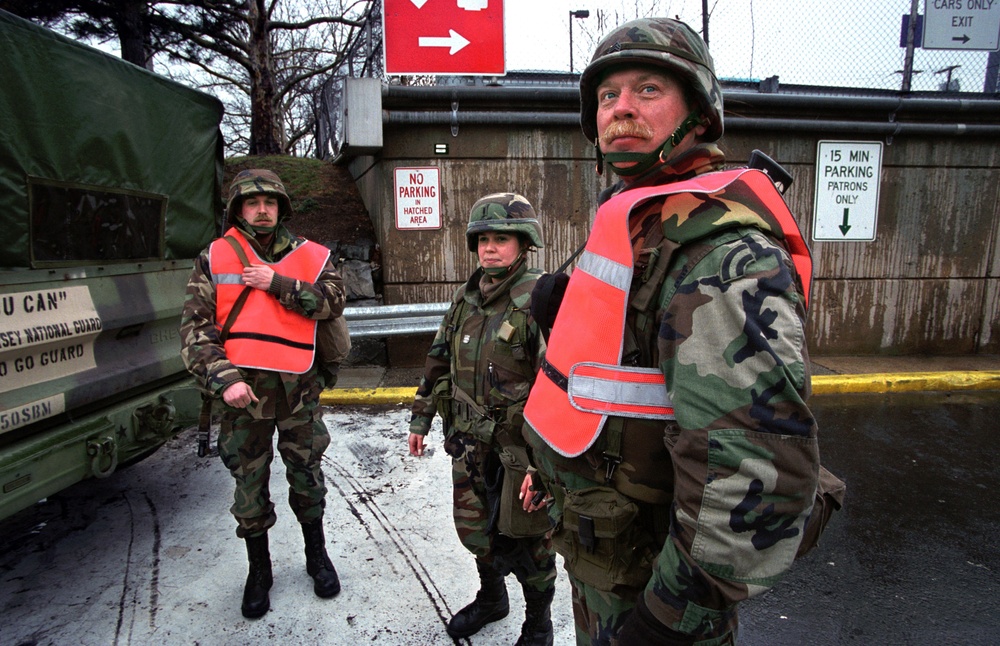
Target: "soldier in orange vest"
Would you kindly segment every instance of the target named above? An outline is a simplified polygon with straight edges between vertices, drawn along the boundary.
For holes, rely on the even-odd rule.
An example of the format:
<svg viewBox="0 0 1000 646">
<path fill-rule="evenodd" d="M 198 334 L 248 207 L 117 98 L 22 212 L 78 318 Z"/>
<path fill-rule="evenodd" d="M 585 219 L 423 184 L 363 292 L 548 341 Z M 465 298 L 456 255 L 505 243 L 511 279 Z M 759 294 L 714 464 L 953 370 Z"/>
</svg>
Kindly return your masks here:
<svg viewBox="0 0 1000 646">
<path fill-rule="evenodd" d="M 604 193 L 585 249 L 567 283 L 553 324 L 542 294 L 561 292 L 556 278 L 542 278 L 532 295 L 532 313 L 541 326 L 553 325 L 544 361 L 525 408 L 525 431 L 542 483 L 525 478 L 521 493 L 527 511 L 547 507 L 554 526 L 553 541 L 570 577 L 578 644 L 734 644 L 738 602 L 769 589 L 807 546 L 802 537 L 822 524 L 822 513 L 813 513 L 819 474 L 818 427 L 806 403 L 811 388 L 804 322 L 812 264 L 795 222 L 770 179 L 756 169 L 725 170 L 724 154 L 715 142 L 723 133 L 722 94 L 706 43 L 683 22 L 654 17 L 626 23 L 605 36 L 581 77 L 581 125 L 596 149 L 598 173 L 609 167 L 621 179 Z"/>
<path fill-rule="evenodd" d="M 326 488 L 320 461 L 330 439 L 317 404 L 329 376 L 316 357 L 317 321 L 342 315 L 346 299 L 340 275 L 334 269 L 328 248 L 292 235 L 284 224 L 292 215 L 291 202 L 278 175 L 269 170 L 255 169 L 240 171 L 232 181 L 227 208 L 228 230 L 197 258 L 189 283 L 181 323 L 182 359 L 207 393 L 225 402 L 218 440 L 219 454 L 237 483 L 232 512 L 237 522 L 237 535 L 245 541 L 250 565 L 240 610 L 246 618 L 260 617 L 269 610 L 269 591 L 273 581 L 267 533 L 277 520 L 269 492 L 270 465 L 274 457 L 273 436 L 277 427 L 279 453 L 286 467 L 290 505 L 301 525 L 305 543 L 306 569 L 318 597 L 329 598 L 341 591 L 338 575 L 326 551 L 323 524 Z"/>
</svg>

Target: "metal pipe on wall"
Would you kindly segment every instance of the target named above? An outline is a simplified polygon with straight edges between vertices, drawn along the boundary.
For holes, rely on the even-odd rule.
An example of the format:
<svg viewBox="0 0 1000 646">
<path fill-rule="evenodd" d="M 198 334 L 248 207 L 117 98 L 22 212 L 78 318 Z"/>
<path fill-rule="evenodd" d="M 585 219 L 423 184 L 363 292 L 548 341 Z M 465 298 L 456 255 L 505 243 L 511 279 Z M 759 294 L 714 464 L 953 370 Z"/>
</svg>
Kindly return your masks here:
<svg viewBox="0 0 1000 646">
<path fill-rule="evenodd" d="M 753 118 L 729 116 L 725 118 L 726 130 L 775 130 L 851 132 L 892 136 L 903 135 L 985 136 L 989 137 L 1000 136 L 1000 125 L 991 125 L 956 123 L 910 123 L 894 121 L 863 121 L 774 118 Z M 450 125 L 457 118 L 457 123 L 487 125 L 572 126 L 579 125 L 579 115 L 575 113 L 510 112 L 502 113 L 479 111 L 440 112 L 383 110 L 383 123 L 395 125 Z"/>
<path fill-rule="evenodd" d="M 996 115 L 1000 113 L 1000 100 L 988 98 L 869 96 L 836 96 L 812 93 L 765 93 L 743 90 L 729 90 L 723 92 L 724 104 L 734 103 L 760 108 L 793 106 L 807 108 L 838 110 L 884 110 L 894 112 L 940 112 L 945 115 L 956 112 L 970 112 Z M 538 102 L 550 105 L 579 102 L 579 90 L 575 87 L 557 87 L 409 86 L 383 85 L 383 106 L 398 100 L 414 100 L 423 103 L 436 100 L 444 101 L 449 105 L 454 99 L 460 103 L 480 101 Z"/>
</svg>

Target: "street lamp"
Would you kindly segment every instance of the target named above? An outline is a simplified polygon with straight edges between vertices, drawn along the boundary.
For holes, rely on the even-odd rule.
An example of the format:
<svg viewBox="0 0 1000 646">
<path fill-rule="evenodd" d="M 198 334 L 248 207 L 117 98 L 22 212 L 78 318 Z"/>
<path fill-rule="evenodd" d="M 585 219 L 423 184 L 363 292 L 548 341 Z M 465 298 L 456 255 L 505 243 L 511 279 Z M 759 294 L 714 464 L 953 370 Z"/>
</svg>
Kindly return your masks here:
<svg viewBox="0 0 1000 646">
<path fill-rule="evenodd" d="M 581 19 L 588 18 L 590 14 L 589 10 L 571 10 L 569 13 L 570 20 L 569 21 L 570 55 L 570 73 L 573 74 L 573 19 L 576 18 Z"/>
</svg>

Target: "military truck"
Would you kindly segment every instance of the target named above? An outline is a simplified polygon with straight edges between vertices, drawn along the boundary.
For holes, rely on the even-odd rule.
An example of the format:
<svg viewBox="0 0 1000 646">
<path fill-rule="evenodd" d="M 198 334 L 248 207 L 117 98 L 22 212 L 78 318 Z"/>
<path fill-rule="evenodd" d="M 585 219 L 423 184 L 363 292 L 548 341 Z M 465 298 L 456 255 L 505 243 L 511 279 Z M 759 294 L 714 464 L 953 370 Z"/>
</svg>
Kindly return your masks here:
<svg viewBox="0 0 1000 646">
<path fill-rule="evenodd" d="M 219 128 L 223 109 L 217 99 L 0 11 L 0 231 L 0 518 L 4 518 L 85 478 L 103 478 L 155 451 L 181 428 L 197 423 L 201 398 L 179 359 L 179 318 L 193 257 L 220 231 L 222 206 L 223 146 Z"/>
</svg>

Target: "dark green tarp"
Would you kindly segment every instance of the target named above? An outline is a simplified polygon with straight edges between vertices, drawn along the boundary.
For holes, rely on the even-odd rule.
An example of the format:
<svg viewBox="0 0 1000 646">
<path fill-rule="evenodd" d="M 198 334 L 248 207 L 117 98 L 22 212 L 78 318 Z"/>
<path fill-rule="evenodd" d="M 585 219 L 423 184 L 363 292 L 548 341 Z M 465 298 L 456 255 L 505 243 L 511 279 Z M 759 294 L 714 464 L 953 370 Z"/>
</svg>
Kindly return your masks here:
<svg viewBox="0 0 1000 646">
<path fill-rule="evenodd" d="M 167 202 L 161 247 L 164 259 L 194 258 L 213 236 L 221 209 L 220 190 L 223 167 L 223 146 L 219 126 L 224 109 L 217 99 L 35 25 L 0 10 L 0 228 L 0 267 L 29 267 L 31 259 L 29 233 L 29 181 L 49 181 L 166 196 Z M 144 227 L 160 227 L 161 222 L 143 222 Z"/>
</svg>

